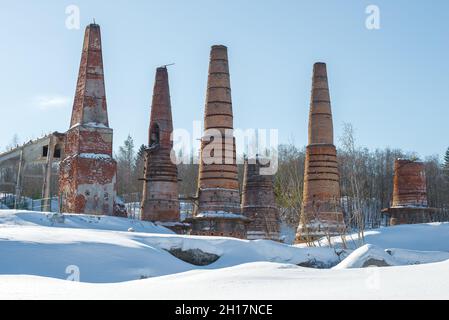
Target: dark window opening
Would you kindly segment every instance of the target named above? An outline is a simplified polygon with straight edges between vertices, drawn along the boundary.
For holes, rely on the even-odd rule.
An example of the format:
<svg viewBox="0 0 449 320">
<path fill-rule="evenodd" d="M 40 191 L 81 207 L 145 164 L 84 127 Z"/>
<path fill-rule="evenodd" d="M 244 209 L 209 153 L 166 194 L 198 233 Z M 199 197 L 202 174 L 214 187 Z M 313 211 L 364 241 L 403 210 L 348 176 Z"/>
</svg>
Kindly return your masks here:
<svg viewBox="0 0 449 320">
<path fill-rule="evenodd" d="M 48 148 L 49 150 L 48 146 L 44 146 L 42 151 L 42 155 L 43 157 L 47 157 L 48 155 Z"/>
<path fill-rule="evenodd" d="M 159 124 L 154 124 L 154 125 L 151 130 L 150 141 L 150 145 L 155 145 L 159 144 L 160 140 L 160 129 L 158 125 Z"/>
<path fill-rule="evenodd" d="M 54 158 L 61 158 L 61 150 L 60 146 L 55 146 L 54 153 Z"/>
</svg>

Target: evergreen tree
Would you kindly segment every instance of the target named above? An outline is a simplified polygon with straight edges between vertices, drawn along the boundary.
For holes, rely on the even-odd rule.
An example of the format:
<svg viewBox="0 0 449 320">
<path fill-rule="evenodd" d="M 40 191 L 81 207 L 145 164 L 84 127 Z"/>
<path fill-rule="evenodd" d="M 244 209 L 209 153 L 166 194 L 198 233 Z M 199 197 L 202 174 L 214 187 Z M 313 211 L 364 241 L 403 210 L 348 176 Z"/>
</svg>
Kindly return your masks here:
<svg viewBox="0 0 449 320">
<path fill-rule="evenodd" d="M 142 144 L 139 149 L 137 153 L 137 157 L 136 160 L 143 159 L 145 158 L 145 154 L 146 146 L 143 144 Z"/>
<path fill-rule="evenodd" d="M 144 177 L 145 158 L 146 156 L 146 145 L 142 144 L 139 149 L 136 156 L 135 163 L 135 180 L 137 180 L 138 181 L 137 186 L 137 191 L 140 192 L 142 185 L 142 181 L 140 180 L 139 182 L 139 179 L 143 179 Z"/>
<path fill-rule="evenodd" d="M 449 171 L 449 148 L 448 148 L 445 155 L 445 169 Z"/>
<path fill-rule="evenodd" d="M 126 140 L 125 140 L 123 145 L 119 147 L 119 151 L 116 157 L 118 166 L 117 175 L 117 187 L 119 195 L 121 195 L 135 192 L 136 190 L 134 178 L 135 162 L 134 140 L 129 134 Z"/>
</svg>

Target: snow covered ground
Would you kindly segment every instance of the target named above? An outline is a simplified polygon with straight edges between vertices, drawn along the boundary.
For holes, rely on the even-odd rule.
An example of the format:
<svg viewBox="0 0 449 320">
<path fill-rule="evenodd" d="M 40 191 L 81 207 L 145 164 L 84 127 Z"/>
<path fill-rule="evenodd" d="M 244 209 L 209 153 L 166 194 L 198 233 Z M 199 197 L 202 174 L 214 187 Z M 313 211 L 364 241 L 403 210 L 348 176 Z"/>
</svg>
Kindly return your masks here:
<svg viewBox="0 0 449 320">
<path fill-rule="evenodd" d="M 354 251 L 345 259 L 341 263 L 334 267 L 334 269 L 364 268 L 371 266 L 399 266 L 423 264 L 438 262 L 449 260 L 449 252 L 427 251 L 421 251 L 401 249 L 384 249 L 373 245 L 369 244 L 361 247 Z"/>
<path fill-rule="evenodd" d="M 194 271 L 151 279 L 113 284 L 91 284 L 71 282 L 53 279 L 28 276 L 0 276 L 0 298 L 7 299 L 155 299 L 159 300 L 172 299 L 178 300 L 193 299 L 238 299 L 255 300 L 298 299 L 302 300 L 311 299 L 449 299 L 449 261 L 441 263 L 405 267 L 338 270 L 321 270 L 309 269 L 292 265 L 261 262 L 246 264 L 224 269 L 201 271 Z"/>
<path fill-rule="evenodd" d="M 343 250 L 342 239 L 334 238 L 331 243 L 338 249 L 330 248 L 326 242 L 320 242 L 321 247 L 290 246 L 269 241 L 248 241 L 228 238 L 184 236 L 176 235 L 167 229 L 147 222 L 111 217 L 95 217 L 84 215 L 64 215 L 22 211 L 0 210 L 0 299 L 34 298 L 45 299 L 219 299 L 337 299 L 449 298 L 449 223 L 440 223 L 386 228 L 365 232 L 365 245 L 354 236 L 346 242 L 349 249 Z M 195 256 L 197 251 L 218 258 L 203 266 L 197 266 L 174 256 L 175 252 Z M 393 267 L 377 268 L 360 268 L 384 263 Z M 328 268 L 318 269 L 302 267 L 297 265 Z M 80 278 L 81 283 L 64 280 Z"/>
<path fill-rule="evenodd" d="M 100 283 L 128 281 L 177 273 L 198 269 L 211 269 L 224 268 L 250 262 L 265 261 L 281 263 L 304 264 L 317 261 L 322 265 L 330 267 L 340 262 L 338 255 L 330 248 L 307 248 L 303 249 L 270 241 L 248 241 L 231 238 L 209 237 L 179 236 L 164 228 L 151 223 L 113 217 L 97 217 L 82 215 L 60 215 L 15 211 L 0 211 L 0 274 L 24 274 L 67 279 L 66 268 L 73 265 L 80 269 L 80 281 Z M 197 249 L 220 257 L 217 261 L 207 266 L 199 267 L 183 261 L 168 253 L 172 249 L 180 249 L 184 251 Z M 128 232 L 129 228 L 133 228 L 135 232 Z"/>
<path fill-rule="evenodd" d="M 98 216 L 74 214 L 68 214 L 48 213 L 28 211 L 12 210 L 0 210 L 0 228 L 4 227 L 21 226 L 33 226 L 82 229 L 108 230 L 113 231 L 127 231 L 131 228 L 136 232 L 140 232 L 164 234 L 174 234 L 173 232 L 163 227 L 154 224 L 150 222 L 107 216 Z"/>
<path fill-rule="evenodd" d="M 364 242 L 355 234 L 347 236 L 345 242 L 349 248 L 355 249 L 365 244 L 372 244 L 384 248 L 397 248 L 413 250 L 428 251 L 449 251 L 449 223 L 435 223 L 412 225 L 403 225 L 392 227 L 383 227 L 379 229 L 365 231 L 364 236 Z M 342 241 L 341 237 L 335 237 L 331 239 L 332 246 L 342 247 Z M 320 245 L 328 246 L 327 240 L 322 240 Z"/>
</svg>

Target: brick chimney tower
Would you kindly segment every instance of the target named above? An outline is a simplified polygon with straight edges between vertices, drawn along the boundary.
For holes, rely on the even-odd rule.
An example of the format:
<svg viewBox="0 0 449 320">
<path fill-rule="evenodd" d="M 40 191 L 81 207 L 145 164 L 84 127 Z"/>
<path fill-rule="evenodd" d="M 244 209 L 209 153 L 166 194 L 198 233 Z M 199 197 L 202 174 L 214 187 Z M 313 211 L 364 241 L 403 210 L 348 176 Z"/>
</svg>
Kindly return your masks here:
<svg viewBox="0 0 449 320">
<path fill-rule="evenodd" d="M 149 133 L 149 143 L 146 152 L 145 175 L 143 191 L 143 196 L 141 216 L 142 220 L 157 222 L 179 222 L 180 218 L 180 211 L 178 189 L 178 176 L 176 163 L 171 160 L 172 153 L 173 145 L 171 137 L 173 130 L 171 105 L 170 98 L 168 74 L 166 67 L 161 67 L 156 70 L 156 75 L 151 110 L 151 115 Z"/>
<path fill-rule="evenodd" d="M 110 215 L 114 214 L 116 192 L 116 177 L 117 165 L 112 155 L 113 130 L 109 127 L 104 80 L 100 26 L 96 24 L 90 24 L 86 29 L 77 85 L 73 107 L 70 128 L 66 133 L 65 150 L 65 157 L 60 166 L 59 188 L 60 206 L 62 212 L 104 215 Z"/>
<path fill-rule="evenodd" d="M 427 192 L 427 186 L 425 170 L 425 166 L 423 162 L 406 159 L 396 159 L 394 167 L 394 174 L 393 197 L 392 206 L 382 211 L 385 215 L 390 217 L 390 225 L 424 223 L 433 222 L 433 214 L 437 213 L 438 209 L 428 207 Z"/>
<path fill-rule="evenodd" d="M 215 236 L 228 236 L 240 238 L 246 238 L 245 226 L 247 219 L 241 215 L 238 170 L 236 162 L 236 156 L 235 139 L 233 133 L 233 116 L 227 47 L 220 45 L 216 45 L 211 48 L 208 82 L 204 120 L 204 133 L 201 144 L 201 150 L 198 189 L 198 206 L 191 221 L 192 225 L 191 234 Z"/>
<path fill-rule="evenodd" d="M 273 186 L 273 175 L 264 175 L 260 168 L 269 167 L 269 163 L 258 159 L 245 160 L 244 171 L 244 176 L 242 198 L 242 211 L 243 215 L 252 220 L 248 226 L 247 239 L 252 240 L 264 239 L 277 241 L 281 240 L 280 239 L 279 210 L 275 202 L 275 196 Z"/>
<path fill-rule="evenodd" d="M 345 227 L 344 219 L 340 203 L 340 189 L 336 147 L 334 146 L 332 113 L 328 83 L 326 64 L 322 63 L 315 63 L 313 73 L 313 79 L 309 120 L 309 144 L 306 150 L 303 201 L 300 223 L 297 235 L 298 242 L 313 240 L 328 235 L 335 235 L 344 231 Z"/>
<path fill-rule="evenodd" d="M 428 207 L 427 194 L 427 187 L 424 163 L 422 162 L 405 159 L 398 159 L 395 161 L 394 170 L 395 174 L 394 177 L 393 200 L 393 207 Z"/>
</svg>

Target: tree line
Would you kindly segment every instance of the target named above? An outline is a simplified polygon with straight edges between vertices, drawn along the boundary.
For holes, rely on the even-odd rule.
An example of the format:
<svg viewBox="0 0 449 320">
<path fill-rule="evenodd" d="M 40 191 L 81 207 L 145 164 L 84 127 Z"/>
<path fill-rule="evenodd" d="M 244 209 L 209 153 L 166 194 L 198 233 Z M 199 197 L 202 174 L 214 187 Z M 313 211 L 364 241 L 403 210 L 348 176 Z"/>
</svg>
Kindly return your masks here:
<svg viewBox="0 0 449 320">
<path fill-rule="evenodd" d="M 398 158 L 407 158 L 424 161 L 427 180 L 429 206 L 439 208 L 449 208 L 449 147 L 442 162 L 438 156 L 431 156 L 424 159 L 418 159 L 415 152 L 405 152 L 399 149 L 388 148 L 372 150 L 357 146 L 351 124 L 345 124 L 343 134 L 339 141 L 338 156 L 342 201 L 343 208 L 350 225 L 355 228 L 363 222 L 364 228 L 375 228 L 386 222 L 385 218 L 381 214 L 381 210 L 391 205 L 393 189 L 394 161 Z M 292 226 L 296 226 L 299 222 L 303 191 L 305 152 L 305 148 L 299 148 L 291 144 L 283 144 L 278 147 L 279 161 L 278 170 L 274 177 L 274 187 L 277 203 L 280 208 L 282 221 Z M 142 192 L 144 171 L 145 145 L 140 146 L 136 152 L 132 137 L 129 135 L 115 156 L 118 163 L 117 187 L 119 195 Z M 197 191 L 198 167 L 192 160 L 189 164 L 178 164 L 179 192 L 182 197 L 194 197 Z M 239 178 L 242 186 L 243 174 L 243 166 L 239 164 Z"/>
</svg>

